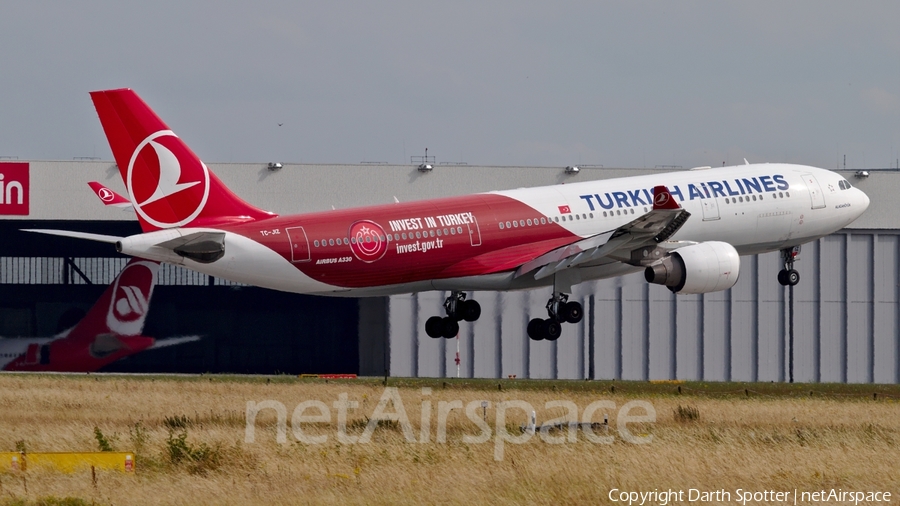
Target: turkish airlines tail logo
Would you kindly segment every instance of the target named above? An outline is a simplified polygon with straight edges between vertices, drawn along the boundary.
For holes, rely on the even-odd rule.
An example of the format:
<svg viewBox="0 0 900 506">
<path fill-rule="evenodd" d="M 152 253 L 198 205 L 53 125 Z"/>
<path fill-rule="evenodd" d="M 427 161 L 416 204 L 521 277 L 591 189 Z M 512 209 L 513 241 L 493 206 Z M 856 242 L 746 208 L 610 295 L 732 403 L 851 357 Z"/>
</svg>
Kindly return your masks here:
<svg viewBox="0 0 900 506">
<path fill-rule="evenodd" d="M 181 165 L 174 153 L 160 143 L 151 141 L 149 144 L 156 153 L 159 164 L 159 175 L 156 189 L 151 196 L 144 201 L 137 204 L 142 207 L 148 204 L 175 194 L 188 189 L 201 183 L 201 181 L 194 181 L 183 183 L 178 182 L 181 177 Z"/>
<path fill-rule="evenodd" d="M 653 205 L 653 210 L 668 209 L 680 209 L 680 205 L 674 199 L 666 186 L 661 185 L 654 187 L 653 192 L 654 196 Z"/>
<path fill-rule="evenodd" d="M 131 157 L 126 174 L 126 186 L 137 213 L 146 221 L 159 228 L 166 228 L 182 226 L 192 221 L 203 211 L 209 196 L 209 172 L 205 164 L 196 157 L 171 130 L 162 130 L 153 133 L 138 144 Z"/>
</svg>

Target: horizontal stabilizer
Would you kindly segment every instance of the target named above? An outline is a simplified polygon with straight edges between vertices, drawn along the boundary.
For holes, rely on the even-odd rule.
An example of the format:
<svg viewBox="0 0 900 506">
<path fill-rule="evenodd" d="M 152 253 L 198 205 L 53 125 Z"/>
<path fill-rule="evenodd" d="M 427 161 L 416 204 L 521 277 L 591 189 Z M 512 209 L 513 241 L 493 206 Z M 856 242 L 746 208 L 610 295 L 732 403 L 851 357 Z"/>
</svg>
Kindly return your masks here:
<svg viewBox="0 0 900 506">
<path fill-rule="evenodd" d="M 123 239 L 122 237 L 88 233 L 64 230 L 44 229 L 21 229 L 21 231 L 68 237 L 91 240 L 93 241 L 114 244 Z"/>
<path fill-rule="evenodd" d="M 156 340 L 153 345 L 147 349 L 157 349 L 177 345 L 198 341 L 202 338 L 198 335 L 193 335 L 191 336 L 175 337 L 171 338 L 161 339 Z"/>
</svg>

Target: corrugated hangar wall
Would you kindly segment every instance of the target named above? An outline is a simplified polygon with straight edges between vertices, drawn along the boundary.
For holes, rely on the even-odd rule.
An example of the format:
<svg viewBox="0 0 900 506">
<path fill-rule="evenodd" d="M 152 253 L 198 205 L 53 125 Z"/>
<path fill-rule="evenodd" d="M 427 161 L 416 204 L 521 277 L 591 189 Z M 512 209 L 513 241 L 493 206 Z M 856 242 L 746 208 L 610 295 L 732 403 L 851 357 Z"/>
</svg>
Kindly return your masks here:
<svg viewBox="0 0 900 506">
<path fill-rule="evenodd" d="M 427 317 L 441 313 L 445 292 L 428 292 L 389 298 L 390 370 L 392 376 L 449 377 L 457 376 L 456 352 L 459 345 L 459 376 L 497 378 L 515 374 L 519 378 L 617 379 L 638 380 L 787 381 L 790 377 L 790 289 L 777 284 L 776 275 L 781 266 L 778 253 L 743 257 L 739 282 L 730 290 L 702 295 L 677 296 L 660 286 L 647 284 L 640 273 L 618 278 L 581 283 L 572 296 L 583 303 L 586 315 L 580 324 L 565 326 L 558 342 L 530 341 L 524 329 L 531 317 L 545 317 L 550 288 L 516 292 L 470 292 L 484 309 L 480 321 L 461 324 L 459 339 L 431 339 L 423 331 Z M 802 282 L 793 289 L 793 380 L 799 382 L 897 383 L 900 379 L 900 330 L 898 306 L 898 267 L 900 263 L 900 236 L 892 231 L 845 230 L 804 246 L 797 266 Z"/>
</svg>

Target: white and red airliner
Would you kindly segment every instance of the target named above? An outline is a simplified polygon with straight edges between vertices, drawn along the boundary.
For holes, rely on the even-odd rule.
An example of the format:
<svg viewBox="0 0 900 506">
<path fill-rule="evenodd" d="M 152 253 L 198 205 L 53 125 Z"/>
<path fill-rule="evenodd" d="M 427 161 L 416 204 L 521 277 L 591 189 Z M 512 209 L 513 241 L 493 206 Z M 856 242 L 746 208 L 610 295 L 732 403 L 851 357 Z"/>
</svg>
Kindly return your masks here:
<svg viewBox="0 0 900 506">
<path fill-rule="evenodd" d="M 644 270 L 648 282 L 665 285 L 675 293 L 702 293 L 728 289 L 736 283 L 740 269 L 740 256 L 782 250 L 784 266 L 777 279 L 785 286 L 800 281 L 793 264 L 800 245 L 848 226 L 867 209 L 869 198 L 837 173 L 818 168 L 788 164 L 753 164 L 485 193 L 464 196 L 280 217 L 255 207 L 233 194 L 167 125 L 130 88 L 90 93 L 143 232 L 126 238 L 56 230 L 34 231 L 109 242 L 124 254 L 177 264 L 217 277 L 283 291 L 335 296 L 374 296 L 432 290 L 451 291 L 445 303 L 446 316 L 429 318 L 425 330 L 430 337 L 455 337 L 461 320 L 474 321 L 480 316 L 480 306 L 464 294 L 472 290 L 510 290 L 552 285 L 546 318 L 533 318 L 527 327 L 531 339 L 558 339 L 563 322 L 578 323 L 584 314 L 580 304 L 567 299 L 574 283 Z"/>
<path fill-rule="evenodd" d="M 79 323 L 56 336 L 47 338 L 0 338 L 0 370 L 21 371 L 92 372 L 119 359 L 148 349 L 197 340 L 197 336 L 159 340 L 141 335 L 155 284 L 159 267 L 157 262 L 134 258 L 129 262 Z"/>
</svg>

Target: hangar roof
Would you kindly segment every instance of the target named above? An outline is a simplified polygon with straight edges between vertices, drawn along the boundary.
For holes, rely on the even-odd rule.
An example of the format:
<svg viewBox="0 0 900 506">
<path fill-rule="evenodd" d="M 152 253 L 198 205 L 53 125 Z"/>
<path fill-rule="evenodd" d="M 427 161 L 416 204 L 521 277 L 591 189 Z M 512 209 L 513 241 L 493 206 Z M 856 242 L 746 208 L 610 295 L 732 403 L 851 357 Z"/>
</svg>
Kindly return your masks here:
<svg viewBox="0 0 900 506">
<path fill-rule="evenodd" d="M 280 170 L 270 170 L 267 163 L 211 163 L 209 168 L 239 196 L 256 206 L 281 214 L 319 211 L 393 202 L 395 197 L 401 202 L 487 191 L 669 172 L 671 169 L 581 167 L 577 174 L 569 174 L 561 167 L 531 167 L 452 165 L 435 165 L 431 172 L 419 172 L 416 165 L 369 165 L 284 164 Z M 28 216 L 3 216 L 4 219 L 55 220 L 135 220 L 133 213 L 102 206 L 86 183 L 90 181 L 99 181 L 125 196 L 124 184 L 113 161 L 14 161 L 29 163 L 30 183 L 30 212 Z M 867 212 L 853 224 L 853 229 L 900 229 L 900 213 L 893 213 L 895 196 L 900 192 L 900 170 L 870 170 L 868 179 L 854 177 L 855 171 L 837 171 L 870 196 L 871 204 Z"/>
</svg>

